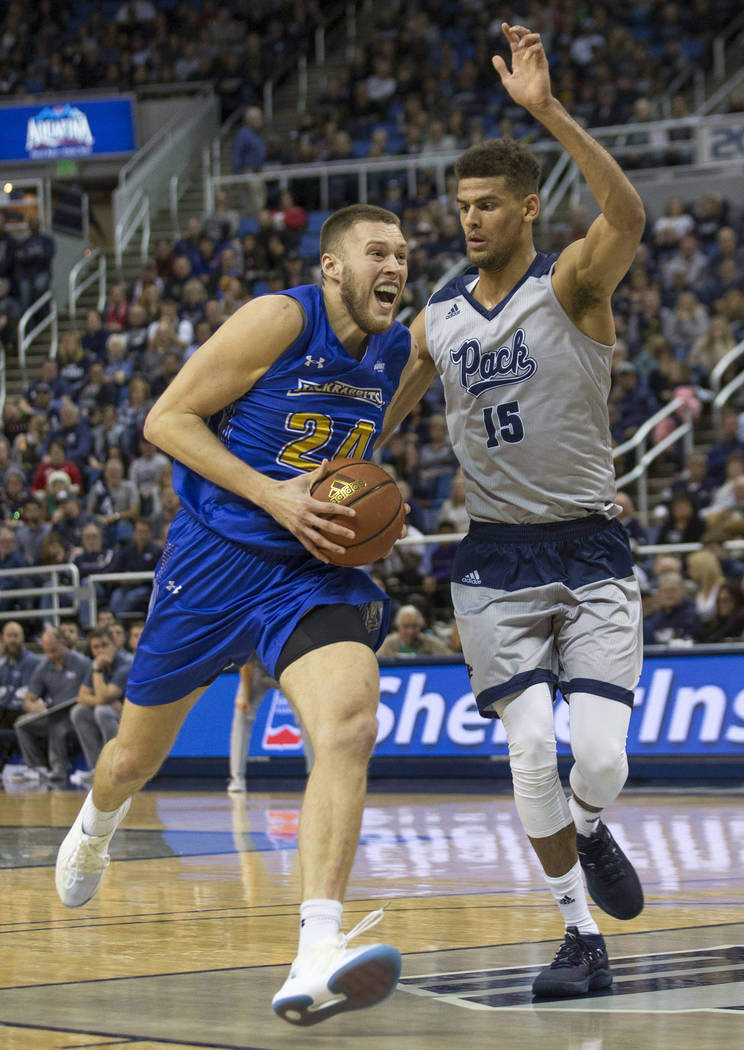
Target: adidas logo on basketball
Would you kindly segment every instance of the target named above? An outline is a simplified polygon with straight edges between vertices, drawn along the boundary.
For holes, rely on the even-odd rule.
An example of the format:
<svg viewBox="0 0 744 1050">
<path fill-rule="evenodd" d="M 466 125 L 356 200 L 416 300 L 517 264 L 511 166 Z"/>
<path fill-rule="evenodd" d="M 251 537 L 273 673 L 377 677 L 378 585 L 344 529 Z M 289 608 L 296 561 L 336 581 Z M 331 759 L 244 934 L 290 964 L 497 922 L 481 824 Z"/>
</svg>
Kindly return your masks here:
<svg viewBox="0 0 744 1050">
<path fill-rule="evenodd" d="M 462 577 L 461 582 L 466 584 L 477 585 L 481 585 L 481 578 L 478 571 L 475 570 Z"/>
<path fill-rule="evenodd" d="M 445 316 L 445 319 L 449 319 L 456 316 L 460 313 L 458 306 L 456 302 L 450 309 Z"/>
</svg>

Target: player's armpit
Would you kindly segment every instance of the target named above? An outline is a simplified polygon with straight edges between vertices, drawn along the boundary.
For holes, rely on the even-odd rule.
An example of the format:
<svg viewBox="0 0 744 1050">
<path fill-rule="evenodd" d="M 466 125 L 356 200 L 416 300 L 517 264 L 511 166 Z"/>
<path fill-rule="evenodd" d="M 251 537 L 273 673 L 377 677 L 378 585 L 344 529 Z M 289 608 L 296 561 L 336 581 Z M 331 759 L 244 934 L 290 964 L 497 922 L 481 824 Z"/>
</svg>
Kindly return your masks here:
<svg viewBox="0 0 744 1050">
<path fill-rule="evenodd" d="M 412 340 L 411 354 L 402 374 L 398 388 L 386 413 L 381 435 L 376 444 L 376 448 L 383 446 L 400 424 L 407 416 L 427 391 L 436 373 L 436 367 L 428 351 L 425 330 L 425 310 L 422 310 L 415 319 L 410 328 Z"/>
</svg>

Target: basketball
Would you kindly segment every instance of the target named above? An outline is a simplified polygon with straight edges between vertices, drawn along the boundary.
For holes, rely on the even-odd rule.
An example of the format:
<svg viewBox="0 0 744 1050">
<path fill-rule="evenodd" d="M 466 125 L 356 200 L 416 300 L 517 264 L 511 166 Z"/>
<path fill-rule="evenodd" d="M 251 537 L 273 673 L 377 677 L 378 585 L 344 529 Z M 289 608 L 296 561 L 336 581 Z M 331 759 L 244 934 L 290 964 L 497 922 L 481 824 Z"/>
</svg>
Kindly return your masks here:
<svg viewBox="0 0 744 1050">
<path fill-rule="evenodd" d="M 404 505 L 397 485 L 388 473 L 372 462 L 350 458 L 340 458 L 329 461 L 327 474 L 311 488 L 314 499 L 354 508 L 356 516 L 353 520 L 343 516 L 329 516 L 327 520 L 349 527 L 356 533 L 354 539 L 332 536 L 333 542 L 346 548 L 344 555 L 324 552 L 333 564 L 344 566 L 358 566 L 367 564 L 387 555 L 400 535 L 405 513 Z"/>
</svg>

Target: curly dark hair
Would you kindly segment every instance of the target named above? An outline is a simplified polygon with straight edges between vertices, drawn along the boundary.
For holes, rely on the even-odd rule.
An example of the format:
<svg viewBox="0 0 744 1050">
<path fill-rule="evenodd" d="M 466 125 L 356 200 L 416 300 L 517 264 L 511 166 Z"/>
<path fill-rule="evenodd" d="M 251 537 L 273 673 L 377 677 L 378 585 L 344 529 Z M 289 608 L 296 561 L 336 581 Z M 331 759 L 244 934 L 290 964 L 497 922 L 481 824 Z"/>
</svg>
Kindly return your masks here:
<svg viewBox="0 0 744 1050">
<path fill-rule="evenodd" d="M 541 169 L 540 163 L 523 144 L 510 138 L 486 140 L 471 147 L 460 156 L 454 166 L 454 173 L 458 180 L 473 178 L 487 178 L 503 176 L 510 191 L 519 196 L 523 196 L 538 192 Z"/>
</svg>

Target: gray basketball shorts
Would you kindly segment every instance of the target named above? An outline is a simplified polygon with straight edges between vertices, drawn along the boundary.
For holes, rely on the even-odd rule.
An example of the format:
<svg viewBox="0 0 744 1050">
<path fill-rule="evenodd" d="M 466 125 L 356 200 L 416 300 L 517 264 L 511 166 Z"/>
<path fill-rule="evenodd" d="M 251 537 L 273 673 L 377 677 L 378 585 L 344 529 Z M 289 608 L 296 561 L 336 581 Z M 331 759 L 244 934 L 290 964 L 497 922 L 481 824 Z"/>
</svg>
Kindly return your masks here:
<svg viewBox="0 0 744 1050">
<path fill-rule="evenodd" d="M 577 521 L 525 526 L 473 522 L 457 553 L 453 569 L 452 595 L 457 624 L 474 694 L 482 716 L 495 717 L 494 705 L 542 681 L 568 699 L 572 692 L 588 692 L 632 705 L 642 665 L 642 617 L 640 591 L 632 569 L 632 558 L 624 530 L 618 522 L 595 515 Z"/>
</svg>

